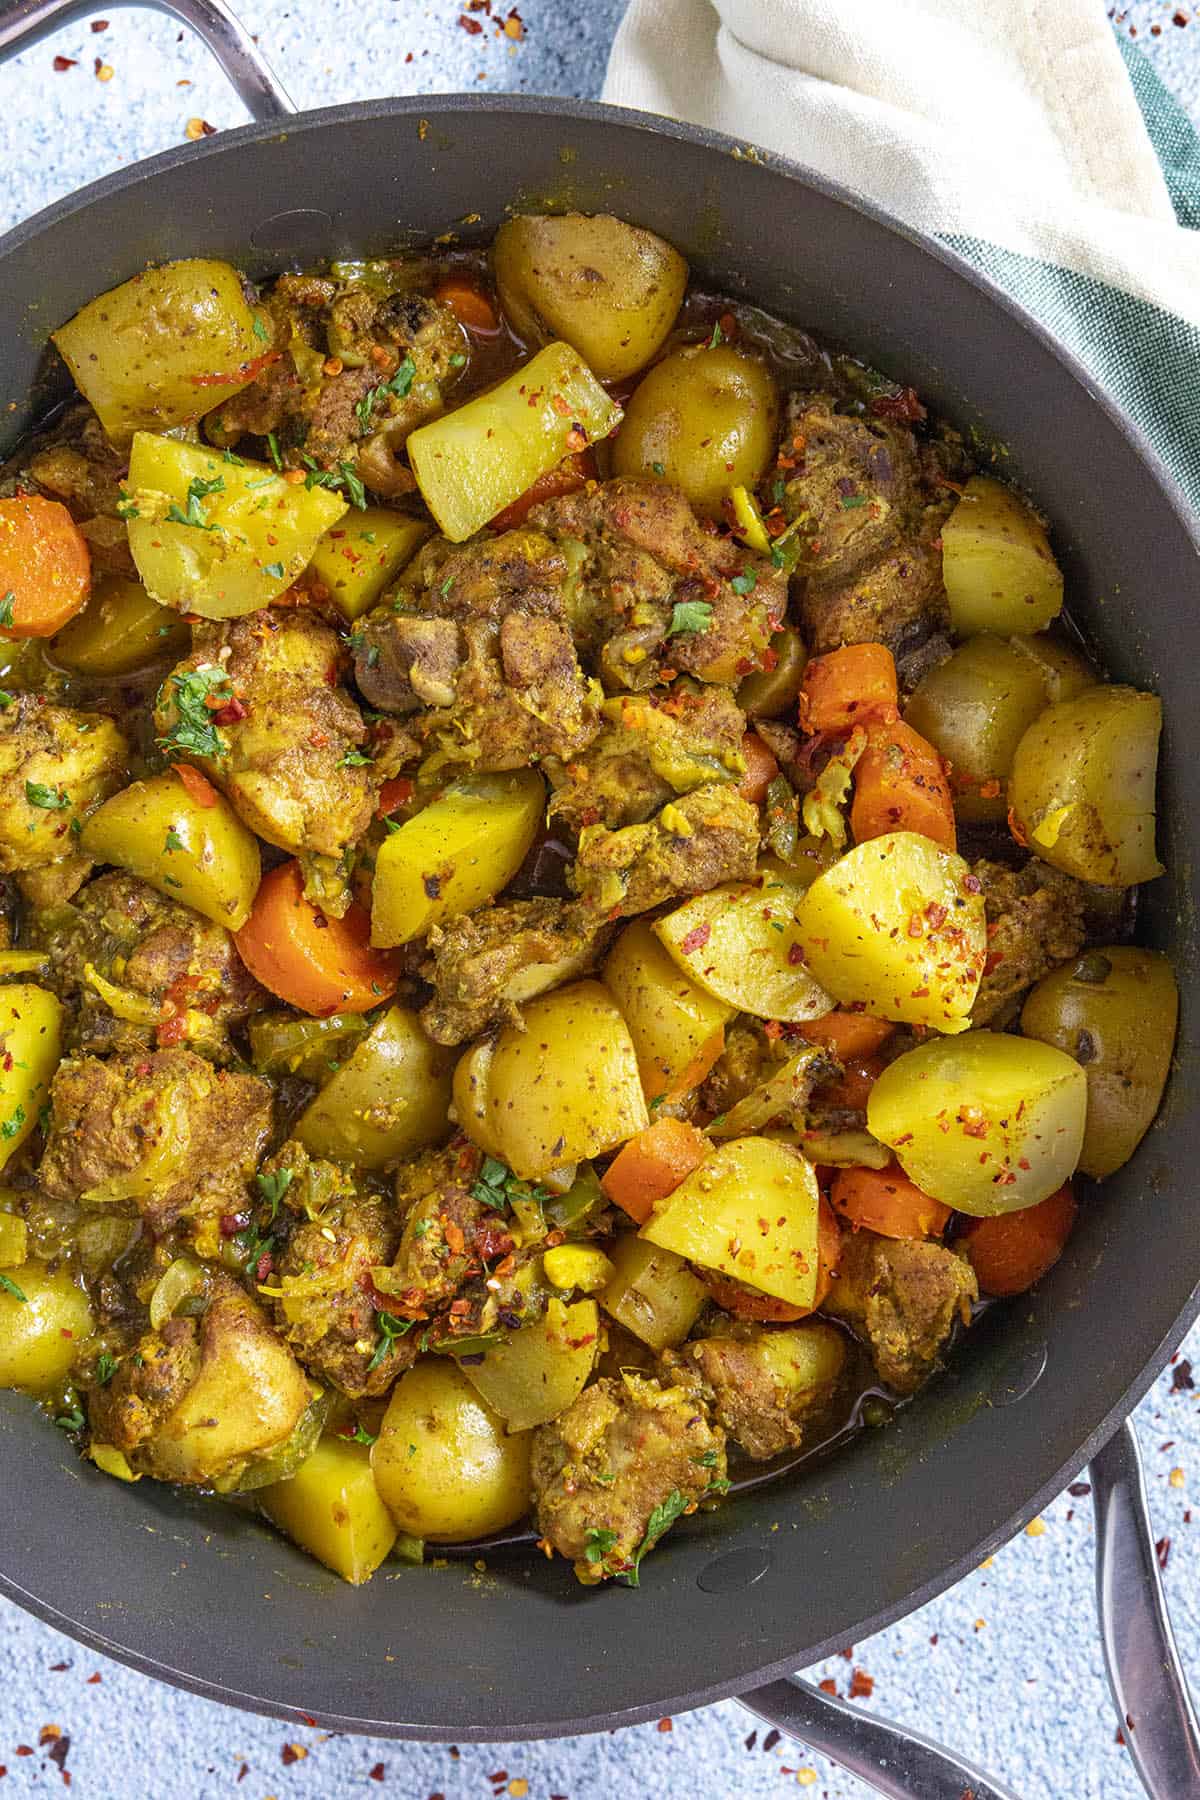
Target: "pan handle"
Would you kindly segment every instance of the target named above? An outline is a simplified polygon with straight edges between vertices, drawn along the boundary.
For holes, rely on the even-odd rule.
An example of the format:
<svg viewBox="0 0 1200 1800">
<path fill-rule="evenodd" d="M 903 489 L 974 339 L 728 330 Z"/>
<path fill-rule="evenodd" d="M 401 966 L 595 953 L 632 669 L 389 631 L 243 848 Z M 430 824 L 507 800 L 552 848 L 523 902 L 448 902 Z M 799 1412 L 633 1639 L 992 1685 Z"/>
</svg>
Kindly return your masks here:
<svg viewBox="0 0 1200 1800">
<path fill-rule="evenodd" d="M 253 118 L 261 122 L 288 117 L 297 110 L 255 43 L 222 0 L 112 0 L 115 5 L 134 4 L 169 14 L 194 31 L 208 47 Z M 0 61 L 74 19 L 95 10 L 95 0 L 15 0 L 9 5 L 0 0 Z"/>
<path fill-rule="evenodd" d="M 1137 1439 L 1128 1420 L 1090 1464 L 1096 1525 L 1096 1589 L 1102 1641 L 1110 1684 L 1132 1761 L 1151 1800 L 1200 1800 L 1200 1733 L 1165 1604 Z"/>
<path fill-rule="evenodd" d="M 740 1702 L 754 1715 L 823 1754 L 891 1800 L 963 1800 L 968 1793 L 976 1800 L 1018 1800 L 1012 1790 L 984 1775 L 954 1753 L 908 1727 L 870 1715 L 835 1698 L 828 1697 L 800 1677 L 786 1677 L 739 1696 Z"/>
</svg>

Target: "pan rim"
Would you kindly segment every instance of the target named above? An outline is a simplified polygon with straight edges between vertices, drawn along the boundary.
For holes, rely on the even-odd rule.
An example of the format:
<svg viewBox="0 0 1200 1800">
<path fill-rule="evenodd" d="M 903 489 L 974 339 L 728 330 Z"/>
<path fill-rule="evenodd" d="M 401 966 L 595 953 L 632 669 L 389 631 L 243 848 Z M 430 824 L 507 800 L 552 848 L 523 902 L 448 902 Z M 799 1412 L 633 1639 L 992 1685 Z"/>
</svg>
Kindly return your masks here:
<svg viewBox="0 0 1200 1800">
<path fill-rule="evenodd" d="M 470 94 L 405 96 L 312 109 L 282 121 L 246 125 L 192 145 L 178 146 L 103 177 L 58 200 L 0 237 L 0 256 L 24 248 L 73 215 L 186 162 L 236 154 L 240 147 L 355 122 L 430 116 L 431 120 L 502 114 L 614 126 L 732 156 L 787 178 L 863 217 L 930 257 L 1009 316 L 1016 326 L 1053 357 L 1143 464 L 1195 553 L 1200 557 L 1200 525 L 1155 448 L 1075 355 L 1018 302 L 954 252 L 841 185 L 790 159 L 752 147 L 718 131 L 598 102 L 521 95 L 491 96 Z M 801 1656 L 805 1667 L 840 1647 L 845 1635 L 738 1673 L 682 1695 L 665 1692 L 621 1710 L 529 1721 L 498 1731 L 373 1719 L 333 1712 L 311 1713 L 226 1686 L 123 1646 L 32 1593 L 0 1568 L 0 1592 L 42 1621 L 139 1672 L 224 1704 L 289 1721 L 312 1718 L 323 1727 L 373 1736 L 422 1741 L 507 1741 L 575 1735 L 627 1725 L 730 1698 L 795 1669 Z M 861 1636 L 879 1631 L 945 1592 L 1033 1518 L 1082 1468 L 1144 1396 L 1200 1311 L 1198 1283 L 1146 1362 L 1079 1447 L 1006 1521 L 901 1599 L 862 1620 L 856 1629 Z"/>
</svg>

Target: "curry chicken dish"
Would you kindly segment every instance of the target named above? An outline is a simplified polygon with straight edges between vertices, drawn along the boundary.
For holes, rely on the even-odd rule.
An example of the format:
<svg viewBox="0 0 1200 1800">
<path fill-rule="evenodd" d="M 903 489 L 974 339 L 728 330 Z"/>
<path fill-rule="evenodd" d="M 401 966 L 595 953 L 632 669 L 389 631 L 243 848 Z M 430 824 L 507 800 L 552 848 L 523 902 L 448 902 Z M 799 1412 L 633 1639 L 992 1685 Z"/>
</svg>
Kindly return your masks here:
<svg viewBox="0 0 1200 1800">
<path fill-rule="evenodd" d="M 1154 879 L 1158 699 L 1104 679 L 1063 617 L 1064 581 L 1039 513 L 903 386 L 758 309 L 704 292 L 666 241 L 612 216 L 512 217 L 484 253 L 452 246 L 251 282 L 222 261 L 187 259 L 152 268 L 93 301 L 51 335 L 78 390 L 5 465 L 0 483 L 0 1164 L 0 1385 L 30 1393 L 96 1470 L 239 1498 L 350 1583 L 435 1547 L 504 1539 L 636 1587 L 643 1557 L 680 1517 L 885 1421 L 928 1380 L 985 1303 L 1030 1288 L 1154 1120 L 1173 1052 L 1177 989 L 1167 959 L 1135 942 L 1136 885 Z"/>
</svg>

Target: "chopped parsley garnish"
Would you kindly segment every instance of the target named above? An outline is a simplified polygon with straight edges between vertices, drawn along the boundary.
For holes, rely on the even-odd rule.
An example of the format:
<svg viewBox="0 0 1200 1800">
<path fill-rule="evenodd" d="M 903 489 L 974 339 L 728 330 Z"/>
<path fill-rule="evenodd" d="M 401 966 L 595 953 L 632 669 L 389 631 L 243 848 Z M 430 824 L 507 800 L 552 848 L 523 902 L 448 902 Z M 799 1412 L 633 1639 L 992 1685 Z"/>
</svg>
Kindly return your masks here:
<svg viewBox="0 0 1200 1800">
<path fill-rule="evenodd" d="M 757 584 L 757 575 L 753 569 L 748 569 L 733 578 L 730 583 L 731 589 L 740 595 L 746 595 L 753 591 Z"/>
<path fill-rule="evenodd" d="M 354 767 L 370 765 L 373 761 L 372 757 L 356 749 L 351 749 L 340 759 L 339 766 L 344 767 Z"/>
<path fill-rule="evenodd" d="M 238 467 L 245 467 L 245 461 L 234 453 L 231 449 L 227 448 L 222 452 L 222 460 L 226 463 Z"/>
<path fill-rule="evenodd" d="M 366 497 L 363 483 L 352 465 L 344 460 L 338 463 L 336 469 L 322 469 L 310 455 L 304 455 L 303 460 L 307 470 L 305 482 L 306 491 L 318 487 L 334 491 L 344 490 L 350 503 L 361 510 L 366 510 Z"/>
<path fill-rule="evenodd" d="M 227 753 L 213 720 L 213 708 L 207 704 L 211 699 L 217 702 L 216 710 L 233 698 L 231 683 L 224 670 L 214 665 L 207 665 L 182 674 L 172 673 L 160 689 L 158 700 L 160 705 L 169 688 L 179 716 L 176 722 L 156 743 L 169 756 L 184 751 L 203 758 L 221 758 Z"/>
<path fill-rule="evenodd" d="M 376 1324 L 381 1335 L 379 1343 L 367 1367 L 367 1373 L 371 1372 L 382 1363 L 391 1352 L 395 1341 L 412 1329 L 415 1321 L 402 1319 L 386 1311 L 376 1310 Z"/>
<path fill-rule="evenodd" d="M 101 1385 L 107 1385 L 112 1379 L 118 1367 L 117 1359 L 107 1352 L 102 1352 L 97 1358 L 95 1366 L 95 1379 Z"/>
<path fill-rule="evenodd" d="M 0 1125 L 0 1137 L 6 1140 L 10 1140 L 15 1137 L 26 1121 L 26 1115 L 22 1105 L 18 1104 L 9 1118 Z"/>
<path fill-rule="evenodd" d="M 840 505 L 843 510 L 857 509 L 867 504 L 867 496 L 860 494 L 845 494 L 841 496 Z"/>
<path fill-rule="evenodd" d="M 542 1201 L 549 1198 L 548 1190 L 520 1179 L 500 1160 L 486 1156 L 471 1191 L 473 1198 L 500 1211 L 516 1200 Z"/>
<path fill-rule="evenodd" d="M 140 517 L 140 510 L 133 499 L 122 493 L 116 504 L 116 511 L 119 517 L 123 520 L 135 519 Z"/>
<path fill-rule="evenodd" d="M 263 573 L 267 576 L 279 580 L 283 579 L 285 574 L 285 565 L 281 562 L 275 562 L 269 564 L 263 565 Z"/>
<path fill-rule="evenodd" d="M 14 703 L 14 696 L 6 690 L 0 690 L 0 711 L 5 711 Z"/>
<path fill-rule="evenodd" d="M 411 390 L 416 371 L 416 365 L 411 355 L 406 355 L 390 378 L 368 390 L 356 404 L 355 409 L 361 432 L 365 435 L 369 429 L 373 409 L 390 396 L 404 399 Z"/>
<path fill-rule="evenodd" d="M 465 366 L 467 359 L 466 355 L 462 352 L 455 352 L 449 359 L 450 366 L 457 369 Z"/>
<path fill-rule="evenodd" d="M 377 1440 L 377 1434 L 372 1434 L 360 1423 L 356 1422 L 353 1431 L 344 1431 L 339 1434 L 347 1441 L 366 1446 L 372 1446 Z"/>
<path fill-rule="evenodd" d="M 71 1406 L 69 1411 L 54 1418 L 54 1424 L 59 1428 L 72 1433 L 81 1431 L 85 1424 L 85 1418 L 82 1410 L 76 1399 Z"/>
<path fill-rule="evenodd" d="M 447 598 L 454 584 L 455 577 L 451 574 L 441 585 L 439 591 L 442 597 Z"/>
<path fill-rule="evenodd" d="M 692 1460 L 699 1466 L 710 1468 L 716 1467 L 718 1458 L 716 1450 L 711 1448 Z"/>
<path fill-rule="evenodd" d="M 188 484 L 186 511 L 173 503 L 167 510 L 166 517 L 168 521 L 207 531 L 219 529 L 210 523 L 200 503 L 205 497 L 225 490 L 224 476 L 218 475 L 210 480 L 195 476 Z"/>
<path fill-rule="evenodd" d="M 660 461 L 654 461 L 651 465 L 653 473 L 657 476 L 662 477 L 666 475 L 665 464 Z"/>
<path fill-rule="evenodd" d="M 613 1529 L 601 1527 L 588 1527 L 585 1534 L 586 1541 L 585 1560 L 590 1564 L 598 1564 L 603 1562 L 617 1543 L 618 1533 Z"/>
<path fill-rule="evenodd" d="M 166 831 L 164 850 L 168 852 L 183 851 L 186 847 L 184 841 L 172 827 Z"/>
<path fill-rule="evenodd" d="M 714 348 L 720 345 L 724 341 L 724 337 L 719 320 L 713 326 L 712 332 L 708 340 L 707 347 Z"/>
<path fill-rule="evenodd" d="M 25 786 L 25 795 L 27 803 L 32 807 L 52 811 L 69 809 L 71 803 L 69 795 L 62 789 L 26 779 Z"/>
<path fill-rule="evenodd" d="M 428 1219 L 420 1219 L 414 1225 L 413 1230 L 413 1234 L 414 1239 L 419 1240 L 423 1238 L 431 1228 L 431 1221 Z"/>
<path fill-rule="evenodd" d="M 685 1511 L 690 1503 L 678 1489 L 673 1489 L 663 1502 L 654 1508 L 649 1517 L 645 1535 L 634 1553 L 630 1566 L 617 1576 L 624 1585 L 637 1588 L 640 1584 L 639 1567 L 642 1559 Z"/>
<path fill-rule="evenodd" d="M 277 436 L 274 432 L 269 432 L 266 436 L 266 440 L 270 457 L 275 469 L 281 471 L 283 467 Z"/>
<path fill-rule="evenodd" d="M 27 1303 L 27 1295 L 11 1277 L 0 1270 L 0 1288 L 22 1303 Z"/>
<path fill-rule="evenodd" d="M 284 1195 L 290 1187 L 294 1179 L 294 1172 L 290 1169 L 280 1169 L 267 1174 L 259 1173 L 254 1179 L 261 1197 L 271 1207 L 269 1223 L 273 1223 Z"/>
<path fill-rule="evenodd" d="M 259 315 L 255 315 L 252 327 L 255 337 L 261 342 L 268 342 L 270 338 L 270 334 L 265 324 Z"/>
<path fill-rule="evenodd" d="M 712 619 L 714 605 L 705 601 L 678 602 L 673 605 L 671 623 L 666 634 L 667 638 L 677 635 L 694 635 L 707 631 Z"/>
</svg>

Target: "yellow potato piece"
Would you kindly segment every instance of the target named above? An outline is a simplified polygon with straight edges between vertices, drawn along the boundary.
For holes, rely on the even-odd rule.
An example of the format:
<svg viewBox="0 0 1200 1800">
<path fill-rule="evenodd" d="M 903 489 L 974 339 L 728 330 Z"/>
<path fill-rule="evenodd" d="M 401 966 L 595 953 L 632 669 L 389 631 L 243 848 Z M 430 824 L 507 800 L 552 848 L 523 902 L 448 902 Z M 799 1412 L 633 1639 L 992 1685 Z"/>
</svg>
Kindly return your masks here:
<svg viewBox="0 0 1200 1800">
<path fill-rule="evenodd" d="M 544 816 L 546 784 L 535 769 L 470 777 L 456 783 L 385 839 L 377 853 L 372 890 L 372 943 L 378 947 L 398 946 L 426 934 L 432 924 L 473 910 L 500 892 L 516 873 L 532 845 Z"/>
<path fill-rule="evenodd" d="M 649 1123 L 633 1042 L 613 998 L 598 981 L 584 980 L 535 999 L 522 1009 L 521 1024 L 504 1027 L 492 1043 L 474 1047 L 460 1062 L 455 1078 L 455 1101 L 462 1127 L 489 1153 L 501 1159 L 522 1179 L 539 1180 L 551 1171 L 613 1150 Z"/>
<path fill-rule="evenodd" d="M 228 459 L 219 451 L 140 431 L 134 437 L 126 486 L 130 508 L 127 520 L 130 550 L 146 590 L 160 604 L 214 620 L 241 616 L 268 605 L 305 571 L 322 536 L 348 510 L 346 501 L 328 488 L 287 483 L 272 467 L 242 459 Z"/>
<path fill-rule="evenodd" d="M 1042 712 L 1017 744 L 1007 793 L 1012 813 L 1031 849 L 1044 860 L 1078 879 L 1121 888 L 1150 880 L 1163 872 L 1155 851 L 1155 785 L 1162 710 L 1158 697 L 1124 686 L 1099 684 Z"/>
<path fill-rule="evenodd" d="M 623 1233 L 613 1244 L 610 1257 L 615 1272 L 601 1296 L 601 1304 L 610 1316 L 655 1351 L 676 1346 L 686 1339 L 710 1296 L 707 1287 L 680 1256 L 632 1233 Z"/>
<path fill-rule="evenodd" d="M 354 1586 L 367 1581 L 389 1554 L 397 1536 L 397 1527 L 376 1488 L 367 1447 L 332 1436 L 324 1437 L 292 1477 L 258 1490 L 256 1497 L 266 1515 L 299 1546 Z"/>
<path fill-rule="evenodd" d="M 528 1433 L 510 1433 L 450 1358 L 430 1358 L 417 1363 L 396 1383 L 371 1458 L 376 1487 L 401 1531 L 437 1543 L 484 1536 L 515 1523 L 530 1507 L 530 1439 Z"/>
<path fill-rule="evenodd" d="M 666 1094 L 680 1095 L 699 1085 L 720 1054 L 724 1044 L 724 1028 L 736 1007 L 709 994 L 680 969 L 660 943 L 648 921 L 637 918 L 624 929 L 610 953 L 603 971 L 604 983 L 612 993 L 633 1039 L 639 1070 L 647 1100 Z"/>
<path fill-rule="evenodd" d="M 598 1310 L 595 1301 L 586 1298 L 568 1306 L 559 1298 L 550 1298 L 543 1318 L 509 1333 L 503 1343 L 485 1352 L 482 1361 L 459 1364 L 469 1383 L 512 1432 L 540 1426 L 566 1409 L 584 1388 L 596 1360 L 599 1330 Z"/>
<path fill-rule="evenodd" d="M 164 659 L 177 660 L 187 653 L 191 636 L 184 622 L 149 596 L 141 584 L 117 573 L 108 573 L 95 581 L 87 607 L 54 638 L 47 651 L 52 661 L 71 672 L 102 679 L 125 675 Z"/>
<path fill-rule="evenodd" d="M 369 506 L 339 521 L 320 538 L 312 557 L 311 572 L 327 588 L 334 603 L 346 621 L 354 622 L 374 605 L 433 530 L 428 522 L 379 506 Z"/>
<path fill-rule="evenodd" d="M 4 1167 L 37 1125 L 39 1112 L 48 1100 L 51 1082 L 59 1062 L 63 1011 L 57 996 L 33 983 L 17 982 L 0 985 L 0 1168 Z"/>
<path fill-rule="evenodd" d="M 258 362 L 271 343 L 265 316 L 255 314 L 247 302 L 239 273 L 226 262 L 201 258 L 177 260 L 143 272 L 90 302 L 52 336 L 79 387 L 114 443 L 124 447 L 135 430 L 165 430 L 193 420 L 238 392 L 254 379 Z"/>
<path fill-rule="evenodd" d="M 416 1014 L 396 1004 L 380 1017 L 305 1109 L 292 1131 L 313 1155 L 373 1170 L 441 1141 L 449 1132 L 448 1111 L 451 1094 L 451 1061 L 449 1053 L 428 1039 Z"/>
<path fill-rule="evenodd" d="M 494 387 L 411 433 L 405 446 L 423 498 L 445 536 L 456 543 L 472 535 L 571 452 L 607 436 L 622 414 L 579 355 L 565 343 L 553 343 Z"/>
<path fill-rule="evenodd" d="M 955 810 L 960 819 L 1001 822 L 1007 811 L 1006 785 L 1016 748 L 1026 730 L 1049 703 L 1048 672 L 1039 660 L 998 637 L 982 634 L 969 639 L 922 678 L 904 711 L 905 722 L 929 741 L 950 764 Z"/>
<path fill-rule="evenodd" d="M 752 489 L 763 476 L 773 456 L 778 433 L 778 394 L 774 377 L 762 359 L 730 344 L 703 343 L 674 350 L 647 371 L 627 403 L 625 416 L 613 444 L 613 471 L 616 476 L 644 480 L 663 480 L 683 492 L 696 510 L 719 517 L 731 485 Z"/>
<path fill-rule="evenodd" d="M 809 969 L 841 1006 L 856 1006 L 879 1018 L 929 1026 L 948 1035 L 966 1030 L 985 964 L 987 940 L 983 899 L 964 859 L 916 833 L 898 832 L 876 837 L 850 850 L 810 885 L 798 911 L 798 938 Z"/>
<path fill-rule="evenodd" d="M 742 1137 L 720 1146 L 655 1208 L 640 1238 L 796 1306 L 811 1307 L 815 1299 L 818 1270 L 818 1184 L 812 1167 L 799 1152 L 765 1137 Z"/>
<path fill-rule="evenodd" d="M 13 1388 L 36 1394 L 49 1394 L 65 1380 L 93 1325 L 87 1298 L 64 1267 L 52 1273 L 41 1263 L 34 1262 L 5 1270 L 5 1282 L 0 1287 L 0 1388 Z"/>
<path fill-rule="evenodd" d="M 262 876 L 258 842 L 222 796 L 214 792 L 211 805 L 201 805 L 193 799 L 177 774 L 170 772 L 131 784 L 102 805 L 84 824 L 79 847 L 98 862 L 112 864 L 142 878 L 169 898 L 176 899 L 231 930 L 238 930 L 247 920 Z"/>
<path fill-rule="evenodd" d="M 1074 1173 L 1080 1158 L 1087 1108 L 1087 1084 L 1083 1069 L 1062 1051 L 1035 1040 L 980 1030 L 954 1040 L 932 1040 L 895 1059 L 872 1086 L 866 1115 L 870 1132 L 892 1150 L 915 1185 L 950 1207 L 979 1217 L 1019 1210 L 1046 1199 Z"/>
<path fill-rule="evenodd" d="M 764 1018 L 790 1022 L 806 1021 L 830 1011 L 835 1004 L 802 959 L 799 914 L 806 883 L 774 861 L 763 866 L 755 884 L 724 884 L 686 902 L 654 925 L 655 934 L 690 980 L 731 1007 Z"/>
<path fill-rule="evenodd" d="M 943 575 L 953 630 L 962 637 L 988 631 L 1003 635 L 1039 632 L 1057 616 L 1063 605 L 1063 579 L 1040 521 L 1018 496 L 994 478 L 975 475 L 968 480 L 962 496 L 942 528 Z"/>
</svg>

